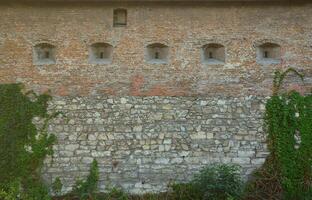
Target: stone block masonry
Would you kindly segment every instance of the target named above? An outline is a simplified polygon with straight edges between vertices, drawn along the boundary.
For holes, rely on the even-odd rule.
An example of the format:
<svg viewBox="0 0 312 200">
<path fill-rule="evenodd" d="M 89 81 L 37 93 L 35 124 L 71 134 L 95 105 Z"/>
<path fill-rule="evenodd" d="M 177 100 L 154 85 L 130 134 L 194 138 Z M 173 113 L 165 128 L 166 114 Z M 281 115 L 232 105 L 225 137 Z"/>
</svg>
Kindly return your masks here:
<svg viewBox="0 0 312 200">
<path fill-rule="evenodd" d="M 209 163 L 236 163 L 242 166 L 242 172 L 245 177 L 262 164 L 267 153 L 264 134 L 262 128 L 262 121 L 265 98 L 252 96 L 231 98 L 227 97 L 118 97 L 96 96 L 94 97 L 57 97 L 51 103 L 50 109 L 62 111 L 66 117 L 59 117 L 52 122 L 48 131 L 56 134 L 58 138 L 58 144 L 54 146 L 55 151 L 52 162 L 51 158 L 47 159 L 44 171 L 45 178 L 50 184 L 56 177 L 60 177 L 64 184 L 66 192 L 70 190 L 77 178 L 85 178 L 88 173 L 90 164 L 95 157 L 99 163 L 100 177 L 100 188 L 103 192 L 108 185 L 115 185 L 123 187 L 126 191 L 135 193 L 163 191 L 167 189 L 167 184 L 173 181 L 188 181 L 194 173 Z"/>
</svg>

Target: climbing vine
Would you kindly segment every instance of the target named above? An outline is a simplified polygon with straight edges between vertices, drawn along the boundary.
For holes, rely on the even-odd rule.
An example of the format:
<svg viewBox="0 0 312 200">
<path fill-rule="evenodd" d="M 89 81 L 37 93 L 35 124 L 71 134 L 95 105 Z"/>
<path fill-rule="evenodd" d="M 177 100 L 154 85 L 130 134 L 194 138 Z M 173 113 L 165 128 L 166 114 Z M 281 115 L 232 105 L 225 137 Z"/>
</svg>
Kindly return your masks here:
<svg viewBox="0 0 312 200">
<path fill-rule="evenodd" d="M 288 73 L 293 72 L 303 79 L 303 75 L 291 68 L 283 72 L 276 71 L 273 83 L 273 94 L 266 104 L 265 123 L 268 136 L 268 146 L 270 153 L 264 165 L 256 174 L 256 179 L 252 184 L 252 191 L 257 191 L 252 195 L 259 194 L 258 198 L 253 199 L 260 199 L 264 196 L 268 199 L 275 199 L 300 200 L 309 199 L 312 195 L 312 94 L 304 96 L 295 91 L 288 93 L 280 93 L 280 88 L 284 79 Z"/>
<path fill-rule="evenodd" d="M 304 197 L 309 192 L 311 192 L 312 174 L 311 168 L 312 164 L 312 96 L 301 96 L 298 92 L 293 92 L 287 95 L 273 96 L 268 102 L 266 108 L 266 122 L 268 130 L 269 144 L 269 149 L 281 175 L 281 183 L 285 193 L 285 198 L 290 199 L 304 199 L 299 196 Z"/>
<path fill-rule="evenodd" d="M 46 130 L 48 120 L 59 113 L 48 114 L 47 110 L 48 102 L 51 98 L 48 94 L 38 95 L 32 92 L 22 93 L 23 86 L 19 84 L 4 84 L 0 86 L 0 150 L 0 189 L 3 195 L 8 193 L 14 200 L 14 195 L 18 195 L 20 199 L 49 199 L 47 190 L 42 183 L 40 177 L 40 169 L 46 156 L 52 154 L 52 146 L 56 139 L 54 135 L 48 134 Z M 33 122 L 35 117 L 40 118 L 42 122 L 39 129 Z"/>
</svg>

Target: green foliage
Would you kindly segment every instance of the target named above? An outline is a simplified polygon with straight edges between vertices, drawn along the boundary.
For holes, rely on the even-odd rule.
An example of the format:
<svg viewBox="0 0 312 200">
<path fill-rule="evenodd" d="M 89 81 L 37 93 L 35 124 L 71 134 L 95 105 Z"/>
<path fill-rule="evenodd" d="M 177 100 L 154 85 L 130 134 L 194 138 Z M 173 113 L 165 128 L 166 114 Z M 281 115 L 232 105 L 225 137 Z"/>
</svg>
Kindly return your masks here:
<svg viewBox="0 0 312 200">
<path fill-rule="evenodd" d="M 169 200 L 171 199 L 168 193 L 164 193 L 152 194 L 146 193 L 148 194 L 145 194 L 141 196 L 137 197 L 133 196 L 134 197 L 129 197 L 129 200 Z"/>
<path fill-rule="evenodd" d="M 17 197 L 14 195 L 14 192 L 12 195 L 11 191 L 7 191 L 9 192 L 2 190 L 0 190 L 0 199 L 5 200 L 16 200 Z"/>
<path fill-rule="evenodd" d="M 103 199 L 104 200 L 128 200 L 129 198 L 127 194 L 123 191 L 121 189 L 114 187 L 113 188 L 112 187 L 108 193 L 107 193 Z"/>
<path fill-rule="evenodd" d="M 291 93 L 278 96 L 279 95 L 272 96 L 270 100 L 267 102 L 265 119 L 268 131 L 269 149 L 279 172 L 284 193 L 284 199 L 304 199 L 308 194 L 312 195 L 312 168 L 311 170 L 312 162 L 312 95 L 306 96 L 302 96 L 296 92 Z"/>
<path fill-rule="evenodd" d="M 99 174 L 98 165 L 97 161 L 94 159 L 91 165 L 90 172 L 88 176 L 86 181 L 78 180 L 75 185 L 73 191 L 73 193 L 77 196 L 82 200 L 92 199 L 96 199 L 96 193 L 98 189 Z"/>
<path fill-rule="evenodd" d="M 239 167 L 235 165 L 215 164 L 217 165 L 212 165 L 205 168 L 201 170 L 199 174 L 195 175 L 194 179 L 192 182 L 196 188 L 197 187 L 203 194 L 203 199 L 216 200 L 225 200 L 230 197 L 239 198 L 241 194 L 242 184 L 241 176 L 239 171 Z"/>
<path fill-rule="evenodd" d="M 178 184 L 173 184 L 171 187 L 172 190 L 171 199 L 176 200 L 198 200 L 202 199 L 202 192 L 198 189 L 200 188 L 196 187 L 193 183 L 180 183 Z"/>
<path fill-rule="evenodd" d="M 3 193 L 13 194 L 11 192 L 22 189 L 21 199 L 47 199 L 43 196 L 47 195 L 47 190 L 41 182 L 39 173 L 45 157 L 53 153 L 52 146 L 56 139 L 54 135 L 47 134 L 46 129 L 48 120 L 55 116 L 47 114 L 48 101 L 52 98 L 47 94 L 37 95 L 31 92 L 24 94 L 22 91 L 23 87 L 19 84 L 4 84 L 0 86 L 0 110 L 1 112 L 0 119 L 0 188 Z M 43 119 L 43 124 L 39 131 L 32 121 L 36 117 Z M 20 183 L 20 187 L 12 189 L 12 185 L 15 185 Z M 40 195 L 39 193 L 45 193 Z"/>
<path fill-rule="evenodd" d="M 60 194 L 61 196 L 61 190 L 62 192 L 63 185 L 59 177 L 57 177 L 54 181 L 52 185 L 52 190 L 54 194 L 59 196 Z"/>
<path fill-rule="evenodd" d="M 42 182 L 38 177 L 38 179 L 34 179 L 30 177 L 24 182 L 25 184 L 23 187 L 23 191 L 21 194 L 21 199 L 24 200 L 50 200 L 51 198 L 49 194 L 48 188 Z"/>
<path fill-rule="evenodd" d="M 208 166 L 201 170 L 200 173 L 196 174 L 193 179 L 190 183 L 180 184 L 176 184 L 172 186 L 173 194 L 174 199 L 179 200 L 226 200 L 231 198 L 235 199 L 239 199 L 242 191 L 242 182 L 239 170 L 239 167 L 235 165 L 216 164 L 214 165 Z"/>
<path fill-rule="evenodd" d="M 247 193 L 249 198 L 254 199 L 266 199 L 307 200 L 312 198 L 312 109 L 312 95 L 301 96 L 298 92 L 293 91 L 289 93 L 285 93 L 279 94 L 279 90 L 283 82 L 283 80 L 289 72 L 295 72 L 302 80 L 303 76 L 291 68 L 283 72 L 276 71 L 273 83 L 273 96 L 267 101 L 266 106 L 265 120 L 266 130 L 268 134 L 267 141 L 270 154 L 262 168 L 256 172 L 254 180 L 250 182 Z"/>
<path fill-rule="evenodd" d="M 2 189 L 0 189 L 0 199 L 3 200 L 14 200 L 18 199 L 18 198 L 20 195 L 20 190 L 21 184 L 20 186 L 20 181 L 16 180 L 11 182 L 6 185 L 6 190 Z"/>
</svg>

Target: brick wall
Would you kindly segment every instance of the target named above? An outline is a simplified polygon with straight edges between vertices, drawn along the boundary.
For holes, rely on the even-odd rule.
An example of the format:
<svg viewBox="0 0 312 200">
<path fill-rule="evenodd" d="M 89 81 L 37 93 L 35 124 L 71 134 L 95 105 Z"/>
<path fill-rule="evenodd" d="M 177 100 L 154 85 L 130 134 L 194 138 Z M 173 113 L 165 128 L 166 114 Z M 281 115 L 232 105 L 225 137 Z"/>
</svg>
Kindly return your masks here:
<svg viewBox="0 0 312 200">
<path fill-rule="evenodd" d="M 68 96 L 102 94 L 106 95 L 181 96 L 214 95 L 236 96 L 241 95 L 270 95 L 271 80 L 273 70 L 292 66 L 308 75 L 306 82 L 306 88 L 311 89 L 312 25 L 311 4 L 289 4 L 279 5 L 279 3 L 263 5 L 259 3 L 241 4 L 237 3 L 185 5 L 181 4 L 78 4 L 10 4 L 0 3 L 0 82 L 21 82 L 38 91 L 51 90 L 53 95 Z M 264 65 L 256 63 L 256 46 L 266 41 L 273 42 L 281 46 L 282 61 L 280 64 Z M 88 55 L 90 45 L 97 42 L 106 42 L 115 47 L 111 64 L 94 65 L 89 63 Z M 219 65 L 209 65 L 201 63 L 201 46 L 212 42 L 220 43 L 225 46 L 226 63 Z M 33 47 L 40 42 L 47 42 L 56 46 L 56 64 L 39 66 L 33 64 L 32 59 Z M 156 42 L 166 44 L 169 48 L 169 59 L 168 64 L 148 64 L 144 59 L 146 45 Z M 127 8 L 128 14 L 128 25 L 124 27 L 113 27 L 113 8 Z"/>
</svg>

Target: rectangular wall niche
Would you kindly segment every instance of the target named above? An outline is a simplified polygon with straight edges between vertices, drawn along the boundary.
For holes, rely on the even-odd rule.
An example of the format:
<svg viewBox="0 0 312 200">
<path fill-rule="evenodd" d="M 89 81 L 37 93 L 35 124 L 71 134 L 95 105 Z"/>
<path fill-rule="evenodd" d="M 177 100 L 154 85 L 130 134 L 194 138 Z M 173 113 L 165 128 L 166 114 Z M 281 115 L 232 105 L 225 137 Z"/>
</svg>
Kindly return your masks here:
<svg viewBox="0 0 312 200">
<path fill-rule="evenodd" d="M 202 62 L 205 64 L 224 64 L 225 62 L 225 49 L 223 45 L 219 44 L 212 43 L 210 44 L 204 45 L 202 48 Z"/>
<path fill-rule="evenodd" d="M 115 9 L 113 13 L 113 26 L 116 27 L 123 27 L 127 25 L 127 10 L 125 9 Z"/>
<path fill-rule="evenodd" d="M 169 49 L 168 46 L 165 45 L 160 43 L 155 43 L 147 46 L 146 51 L 146 60 L 148 63 L 157 64 L 163 64 L 168 62 L 169 53 Z"/>
<path fill-rule="evenodd" d="M 279 45 L 277 44 L 269 43 L 265 43 L 263 44 L 258 46 L 257 49 L 257 62 L 261 64 L 277 64 L 281 62 L 281 50 Z"/>
<path fill-rule="evenodd" d="M 96 44 L 92 44 L 90 48 L 90 55 L 89 59 L 90 63 L 95 64 L 106 64 L 111 63 L 112 59 L 112 55 L 113 49 L 112 45 L 105 43 L 94 43 Z"/>
<path fill-rule="evenodd" d="M 38 65 L 42 65 L 55 64 L 55 48 L 53 45 L 46 43 L 42 43 L 37 45 L 34 47 L 34 53 L 33 58 L 34 64 Z"/>
</svg>

